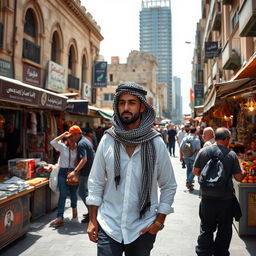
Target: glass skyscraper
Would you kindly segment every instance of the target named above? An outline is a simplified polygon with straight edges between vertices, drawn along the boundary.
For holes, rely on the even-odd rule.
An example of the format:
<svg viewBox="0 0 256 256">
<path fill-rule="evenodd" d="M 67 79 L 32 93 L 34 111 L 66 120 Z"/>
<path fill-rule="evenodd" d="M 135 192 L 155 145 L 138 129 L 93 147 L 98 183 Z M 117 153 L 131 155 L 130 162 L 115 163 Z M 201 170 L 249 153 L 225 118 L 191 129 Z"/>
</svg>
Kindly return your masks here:
<svg viewBox="0 0 256 256">
<path fill-rule="evenodd" d="M 140 12 L 140 51 L 150 53 L 156 57 L 158 62 L 157 73 L 157 83 L 168 83 L 168 109 L 167 109 L 169 117 L 170 118 L 172 114 L 172 34 L 171 5 L 170 0 L 142 0 L 142 8 Z"/>
</svg>

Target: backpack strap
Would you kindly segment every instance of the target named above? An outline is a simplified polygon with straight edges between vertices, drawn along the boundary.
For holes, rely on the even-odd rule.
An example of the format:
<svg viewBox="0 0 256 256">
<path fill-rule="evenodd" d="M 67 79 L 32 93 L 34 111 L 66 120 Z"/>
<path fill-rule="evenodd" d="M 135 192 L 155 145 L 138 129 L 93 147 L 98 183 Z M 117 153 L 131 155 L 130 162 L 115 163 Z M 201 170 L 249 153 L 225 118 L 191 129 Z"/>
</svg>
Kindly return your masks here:
<svg viewBox="0 0 256 256">
<path fill-rule="evenodd" d="M 217 147 L 215 148 L 218 148 L 218 152 L 219 150 L 222 155 L 220 157 L 220 154 L 216 155 L 216 151 L 215 153 L 212 147 L 211 150 L 208 151 L 207 154 L 210 158 L 214 157 L 218 157 L 221 162 L 222 162 L 222 161 L 230 152 L 228 149 L 227 152 L 223 153 L 222 152 L 218 147 L 217 145 L 213 145 Z"/>
</svg>

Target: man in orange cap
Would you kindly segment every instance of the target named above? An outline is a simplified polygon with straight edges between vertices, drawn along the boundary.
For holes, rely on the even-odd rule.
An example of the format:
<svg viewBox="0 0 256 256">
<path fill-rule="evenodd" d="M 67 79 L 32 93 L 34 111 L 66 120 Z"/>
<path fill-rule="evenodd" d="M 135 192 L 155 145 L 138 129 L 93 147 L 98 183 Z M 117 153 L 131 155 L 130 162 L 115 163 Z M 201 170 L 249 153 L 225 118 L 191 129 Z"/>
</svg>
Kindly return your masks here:
<svg viewBox="0 0 256 256">
<path fill-rule="evenodd" d="M 84 218 L 81 223 L 87 223 L 89 220 L 89 209 L 86 203 L 86 198 L 88 194 L 88 178 L 94 158 L 94 151 L 92 147 L 91 142 L 82 135 L 82 131 L 80 127 L 76 125 L 72 125 L 69 130 L 69 133 L 77 143 L 77 159 L 78 163 L 73 172 L 70 173 L 70 176 L 77 175 L 79 172 L 80 176 L 80 179 L 79 188 L 78 192 L 80 197 L 83 201 L 87 209 L 88 214 L 84 214 Z"/>
</svg>

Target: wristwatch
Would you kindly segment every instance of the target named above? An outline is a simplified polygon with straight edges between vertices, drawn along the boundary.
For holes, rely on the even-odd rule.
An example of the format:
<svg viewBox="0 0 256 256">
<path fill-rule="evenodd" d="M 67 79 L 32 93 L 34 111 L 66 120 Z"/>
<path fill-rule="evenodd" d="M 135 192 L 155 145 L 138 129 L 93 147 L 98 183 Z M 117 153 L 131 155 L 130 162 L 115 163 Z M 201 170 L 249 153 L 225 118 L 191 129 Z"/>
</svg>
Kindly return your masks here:
<svg viewBox="0 0 256 256">
<path fill-rule="evenodd" d="M 164 228 L 164 224 L 157 221 L 155 221 L 154 224 L 156 224 L 158 227 L 159 231 L 163 229 Z"/>
</svg>

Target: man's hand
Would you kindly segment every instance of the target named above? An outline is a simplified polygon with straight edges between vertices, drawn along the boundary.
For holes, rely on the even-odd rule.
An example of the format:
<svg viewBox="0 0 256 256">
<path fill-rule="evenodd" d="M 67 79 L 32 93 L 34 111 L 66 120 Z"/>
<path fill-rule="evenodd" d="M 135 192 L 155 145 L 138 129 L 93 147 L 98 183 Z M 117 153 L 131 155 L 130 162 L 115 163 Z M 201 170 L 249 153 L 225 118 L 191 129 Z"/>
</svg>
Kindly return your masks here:
<svg viewBox="0 0 256 256">
<path fill-rule="evenodd" d="M 73 171 L 69 173 L 67 177 L 69 179 L 71 179 L 77 175 L 75 171 Z"/>
<path fill-rule="evenodd" d="M 95 221 L 90 220 L 88 224 L 87 232 L 89 236 L 90 241 L 97 243 L 98 239 L 98 225 L 99 227 L 97 220 Z"/>
<path fill-rule="evenodd" d="M 159 229 L 159 226 L 153 222 L 150 226 L 147 227 L 142 230 L 141 229 L 140 235 L 142 235 L 148 232 L 149 233 L 154 235 L 158 233 Z"/>
</svg>

